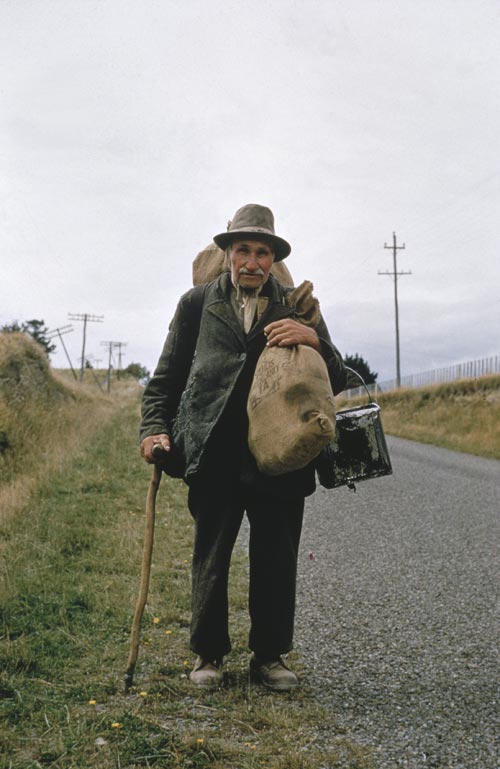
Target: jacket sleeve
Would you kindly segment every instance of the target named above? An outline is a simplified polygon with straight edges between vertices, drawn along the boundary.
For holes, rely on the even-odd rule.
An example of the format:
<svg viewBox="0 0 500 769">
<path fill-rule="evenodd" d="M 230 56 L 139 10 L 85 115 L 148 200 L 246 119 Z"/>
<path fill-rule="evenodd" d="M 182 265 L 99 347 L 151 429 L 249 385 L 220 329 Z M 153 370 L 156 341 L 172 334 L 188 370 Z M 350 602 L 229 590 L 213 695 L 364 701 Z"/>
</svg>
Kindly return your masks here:
<svg viewBox="0 0 500 769">
<path fill-rule="evenodd" d="M 333 392 L 336 395 L 346 388 L 347 373 L 345 367 L 341 354 L 331 340 L 327 327 L 322 317 L 315 329 L 319 337 L 322 349 L 322 355 L 327 366 L 332 387 Z"/>
<path fill-rule="evenodd" d="M 195 307 L 194 288 L 181 297 L 173 319 L 156 368 L 143 393 L 141 408 L 140 441 L 150 435 L 165 433 L 171 435 L 172 423 L 176 415 L 180 399 L 188 378 L 197 342 L 201 309 Z"/>
</svg>

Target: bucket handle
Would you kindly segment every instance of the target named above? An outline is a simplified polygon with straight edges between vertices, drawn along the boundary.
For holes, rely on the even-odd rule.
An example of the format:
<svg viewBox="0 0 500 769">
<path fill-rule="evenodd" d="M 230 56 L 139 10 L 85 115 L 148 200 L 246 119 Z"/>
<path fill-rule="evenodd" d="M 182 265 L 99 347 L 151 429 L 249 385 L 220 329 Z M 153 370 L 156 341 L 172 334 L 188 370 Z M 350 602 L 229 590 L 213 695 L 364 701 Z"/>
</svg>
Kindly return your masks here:
<svg viewBox="0 0 500 769">
<path fill-rule="evenodd" d="M 367 394 L 369 403 L 373 402 L 373 398 L 364 380 L 360 374 L 355 370 L 349 366 L 345 366 L 346 370 L 351 372 L 357 376 L 361 382 Z"/>
</svg>

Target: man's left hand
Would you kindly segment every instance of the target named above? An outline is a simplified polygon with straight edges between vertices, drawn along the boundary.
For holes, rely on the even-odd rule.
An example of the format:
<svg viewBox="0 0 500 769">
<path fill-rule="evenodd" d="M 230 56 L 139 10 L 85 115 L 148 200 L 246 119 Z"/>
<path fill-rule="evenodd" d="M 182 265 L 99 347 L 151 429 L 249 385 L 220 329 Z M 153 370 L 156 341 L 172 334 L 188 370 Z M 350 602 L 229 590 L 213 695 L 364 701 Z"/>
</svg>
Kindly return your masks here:
<svg viewBox="0 0 500 769">
<path fill-rule="evenodd" d="M 271 347 L 275 346 L 284 347 L 294 346 L 300 344 L 312 347 L 312 348 L 321 353 L 321 344 L 316 331 L 312 328 L 290 318 L 287 318 L 271 323 L 264 328 L 264 333 L 267 339 L 267 346 Z"/>
</svg>

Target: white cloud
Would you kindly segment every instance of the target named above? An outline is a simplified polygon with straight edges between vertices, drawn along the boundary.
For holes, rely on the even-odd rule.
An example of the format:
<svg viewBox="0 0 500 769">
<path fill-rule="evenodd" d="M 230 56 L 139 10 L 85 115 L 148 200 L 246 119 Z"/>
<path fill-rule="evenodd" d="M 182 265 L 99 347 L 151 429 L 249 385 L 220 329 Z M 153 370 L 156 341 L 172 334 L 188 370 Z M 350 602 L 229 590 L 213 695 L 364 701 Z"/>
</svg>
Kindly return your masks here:
<svg viewBox="0 0 500 769">
<path fill-rule="evenodd" d="M 178 296 L 191 285 L 191 260 L 242 203 L 263 202 L 274 208 L 278 230 L 294 245 L 289 264 L 296 279 L 311 278 L 343 352 L 362 353 L 385 378 L 395 370 L 391 279 L 376 273 L 393 268 L 388 250 L 393 230 L 408 246 L 399 256 L 399 268 L 413 273 L 400 282 L 403 364 L 408 372 L 467 356 L 480 357 L 498 348 L 498 288 L 500 284 L 497 220 L 499 181 L 498 5 L 493 0 L 424 2 L 321 0 L 235 2 L 105 0 L 101 2 L 5 0 L 0 7 L 1 90 L 3 106 L 0 140 L 1 185 L 0 236 L 2 275 L 0 322 L 41 316 L 51 327 L 67 322 L 67 311 L 105 314 L 105 324 L 91 333 L 97 350 L 100 336 L 128 341 L 127 358 L 153 367 Z M 77 354 L 76 332 L 69 343 Z M 54 360 L 64 365 L 62 350 Z"/>
</svg>

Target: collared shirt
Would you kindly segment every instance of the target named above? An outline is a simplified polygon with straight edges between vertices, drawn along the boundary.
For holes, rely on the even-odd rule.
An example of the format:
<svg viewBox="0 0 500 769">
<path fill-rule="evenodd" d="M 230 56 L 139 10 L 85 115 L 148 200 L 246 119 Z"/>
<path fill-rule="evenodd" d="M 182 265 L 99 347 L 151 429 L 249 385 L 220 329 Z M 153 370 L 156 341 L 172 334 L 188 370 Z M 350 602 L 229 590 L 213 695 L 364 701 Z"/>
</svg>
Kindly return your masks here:
<svg viewBox="0 0 500 769">
<path fill-rule="evenodd" d="M 231 304 L 246 334 L 248 334 L 254 323 L 256 318 L 258 303 L 258 298 L 262 288 L 247 290 L 242 289 L 240 286 L 236 286 L 232 282 L 231 293 Z"/>
</svg>

